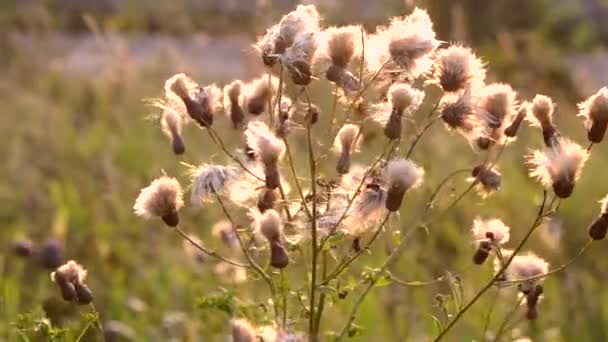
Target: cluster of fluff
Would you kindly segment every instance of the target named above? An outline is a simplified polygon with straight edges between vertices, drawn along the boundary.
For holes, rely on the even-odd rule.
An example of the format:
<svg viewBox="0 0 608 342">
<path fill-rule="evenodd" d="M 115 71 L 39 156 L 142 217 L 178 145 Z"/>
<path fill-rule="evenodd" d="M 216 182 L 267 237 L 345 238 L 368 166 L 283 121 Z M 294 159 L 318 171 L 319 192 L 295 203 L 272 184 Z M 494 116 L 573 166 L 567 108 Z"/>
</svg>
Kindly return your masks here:
<svg viewBox="0 0 608 342">
<path fill-rule="evenodd" d="M 181 186 L 177 180 L 166 176 L 163 176 L 153 181 L 148 187 L 142 189 L 133 207 L 135 214 L 144 218 L 160 217 L 174 213 L 183 207 L 183 192 Z"/>
<path fill-rule="evenodd" d="M 569 197 L 576 182 L 580 176 L 583 167 L 589 156 L 589 152 L 579 145 L 565 138 L 560 138 L 553 146 L 549 147 L 544 151 L 535 151 L 527 158 L 530 165 L 530 176 L 538 179 L 544 186 L 549 187 L 552 185 L 558 196 L 563 198 Z"/>
<path fill-rule="evenodd" d="M 192 183 L 191 196 L 191 200 L 193 204 L 199 204 L 203 201 L 213 200 L 212 195 L 222 192 L 226 187 L 228 183 L 235 179 L 239 175 L 240 170 L 232 166 L 226 166 L 215 164 L 208 164 L 204 163 L 196 167 L 190 165 L 188 172 Z"/>
<path fill-rule="evenodd" d="M 433 68 L 433 74 L 430 82 L 436 84 L 442 88 L 444 92 L 457 92 L 469 89 L 477 90 L 483 87 L 486 74 L 484 63 L 468 48 L 457 45 L 453 45 L 447 48 L 439 50 Z"/>
<path fill-rule="evenodd" d="M 517 94 L 509 85 L 503 84 L 491 84 L 481 89 L 478 94 L 479 98 L 476 104 L 476 113 L 483 127 L 483 135 L 478 137 L 477 144 L 481 149 L 486 149 L 493 144 L 503 142 L 505 129 L 517 112 Z"/>
<path fill-rule="evenodd" d="M 51 273 L 51 280 L 56 283 L 61 291 L 62 297 L 65 301 L 76 301 L 80 304 L 89 304 L 93 299 L 93 295 L 91 291 L 84 282 L 88 272 L 79 264 L 73 260 L 69 260 L 68 262 L 58 267 L 55 271 Z"/>
<path fill-rule="evenodd" d="M 504 244 L 508 242 L 510 237 L 510 228 L 504 224 L 501 220 L 496 218 L 492 219 L 485 220 L 478 217 L 474 219 L 472 230 L 471 229 L 475 243 L 478 245 L 484 241 L 489 241 L 496 245 L 500 245 Z"/>
<path fill-rule="evenodd" d="M 388 123 L 392 115 L 397 115 L 399 119 L 406 113 L 412 113 L 416 111 L 422 103 L 424 99 L 425 93 L 422 91 L 413 87 L 409 84 L 405 83 L 395 83 L 388 90 L 388 95 L 387 100 L 376 104 L 372 105 L 370 109 L 370 118 L 375 121 L 384 126 Z"/>
<path fill-rule="evenodd" d="M 377 28 L 376 34 L 370 35 L 366 43 L 365 58 L 368 70 L 373 73 L 378 72 L 385 64 L 389 69 L 397 69 L 404 72 L 408 75 L 415 78 L 430 70 L 433 63 L 433 55 L 440 43 L 437 39 L 427 12 L 417 7 L 410 16 L 393 18 L 389 26 Z M 390 64 L 385 63 L 390 60 Z"/>
<path fill-rule="evenodd" d="M 494 193 L 499 190 L 502 181 L 502 177 L 499 171 L 495 168 L 490 168 L 484 164 L 481 164 L 472 169 L 472 177 L 469 178 L 468 181 L 476 184 L 477 191 L 482 198 L 486 198 Z"/>
<path fill-rule="evenodd" d="M 529 107 L 528 119 L 531 123 L 533 125 L 541 128 L 543 139 L 547 147 L 550 147 L 559 141 L 560 135 L 556 127 L 553 122 L 553 118 L 555 109 L 555 105 L 551 98 L 547 96 L 538 94 L 535 97 Z"/>
<path fill-rule="evenodd" d="M 453 130 L 463 135 L 467 140 L 472 141 L 483 134 L 484 128 L 476 113 L 472 98 L 470 88 L 460 95 L 452 95 L 444 96 L 445 100 L 442 101 L 441 110 L 441 119 L 450 130 Z"/>
<path fill-rule="evenodd" d="M 588 139 L 593 143 L 598 143 L 602 141 L 605 135 L 608 124 L 608 88 L 603 87 L 585 101 L 579 104 L 580 111 L 578 115 L 585 119 L 585 123 L 588 133 Z"/>
<path fill-rule="evenodd" d="M 516 255 L 505 271 L 506 277 L 505 281 L 521 281 L 520 286 L 522 292 L 528 292 L 534 285 L 542 282 L 543 278 L 533 279 L 528 279 L 526 278 L 538 277 L 547 273 L 549 265 L 546 261 L 532 253 L 521 255 Z M 505 259 L 509 257 L 508 251 L 502 254 Z"/>
<path fill-rule="evenodd" d="M 282 140 L 277 137 L 268 127 L 265 123 L 258 121 L 251 121 L 245 131 L 246 144 L 253 150 L 256 157 L 257 158 L 264 163 L 276 163 L 283 155 L 285 150 L 285 146 Z"/>
</svg>

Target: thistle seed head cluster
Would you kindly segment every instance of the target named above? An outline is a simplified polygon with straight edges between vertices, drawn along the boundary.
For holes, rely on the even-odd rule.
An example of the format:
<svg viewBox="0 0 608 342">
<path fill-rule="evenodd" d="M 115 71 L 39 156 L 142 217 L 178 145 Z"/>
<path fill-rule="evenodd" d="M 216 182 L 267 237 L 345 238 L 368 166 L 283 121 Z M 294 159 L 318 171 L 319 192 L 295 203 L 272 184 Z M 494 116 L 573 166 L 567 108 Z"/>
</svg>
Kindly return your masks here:
<svg viewBox="0 0 608 342">
<path fill-rule="evenodd" d="M 58 286 L 61 292 L 63 300 L 71 302 L 75 301 L 80 304 L 88 304 L 93 300 L 93 296 L 92 292 L 84 282 L 87 274 L 87 272 L 81 265 L 74 261 L 71 260 L 59 267 L 51 274 L 51 278 Z"/>
<path fill-rule="evenodd" d="M 140 194 L 137 198 L 133 207 L 135 214 L 147 219 L 154 217 L 160 217 L 169 226 L 174 227 L 178 225 L 179 221 L 178 211 L 183 207 L 183 192 L 181 186 L 175 178 L 164 176 L 155 180 L 147 187 L 141 190 Z"/>
</svg>

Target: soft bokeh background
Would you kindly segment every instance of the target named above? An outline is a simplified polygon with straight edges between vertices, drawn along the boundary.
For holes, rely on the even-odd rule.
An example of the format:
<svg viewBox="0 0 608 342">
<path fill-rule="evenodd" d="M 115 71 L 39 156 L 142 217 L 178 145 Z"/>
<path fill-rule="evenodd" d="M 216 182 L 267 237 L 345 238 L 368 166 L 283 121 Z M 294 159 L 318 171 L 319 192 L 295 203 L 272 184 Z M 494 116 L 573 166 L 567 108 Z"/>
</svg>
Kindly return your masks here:
<svg viewBox="0 0 608 342">
<path fill-rule="evenodd" d="M 250 46 L 256 36 L 299 2 L 284 0 L 187 0 L 165 1 L 125 0 L 1 0 L 0 5 L 0 156 L 4 157 L 0 171 L 0 340 L 17 341 L 20 330 L 34 340 L 48 340 L 45 312 L 55 327 L 66 327 L 64 340 L 74 340 L 85 327 L 88 309 L 63 305 L 47 271 L 33 257 L 26 260 L 11 254 L 12 241 L 29 237 L 38 247 L 50 238 L 61 242 L 66 257 L 78 260 L 89 269 L 88 281 L 106 329 L 118 326 L 127 341 L 217 341 L 224 339 L 231 310 L 264 323 L 263 283 L 255 279 L 239 286 L 213 273 L 214 261 L 193 262 L 184 252 L 180 238 L 157 221 L 143 221 L 133 216 L 131 206 L 140 189 L 163 170 L 185 181 L 184 168 L 179 162 L 226 161 L 200 130 L 190 126 L 186 131 L 187 154 L 176 159 L 151 114 L 159 114 L 142 100 L 162 95 L 163 80 L 176 72 L 186 72 L 202 83 L 224 84 L 235 78 L 249 79 L 264 71 Z M 489 80 L 510 83 L 525 100 L 540 92 L 552 96 L 558 104 L 557 122 L 564 133 L 585 144 L 585 133 L 575 105 L 608 82 L 608 2 L 600 0 L 500 0 L 406 1 L 316 1 L 327 24 L 363 23 L 370 30 L 393 15 L 409 13 L 415 5 L 429 9 L 440 39 L 472 45 L 489 65 Z M 416 233 L 394 274 L 406 280 L 431 280 L 449 271 L 461 277 L 465 298 L 470 298 L 492 274 L 490 266 L 472 267 L 472 249 L 467 233 L 474 216 L 499 216 L 512 228 L 513 242 L 521 237 L 533 219 L 541 192 L 539 185 L 528 178 L 523 158 L 529 149 L 543 145 L 537 129 L 526 127 L 517 141 L 509 147 L 499 165 L 504 178 L 502 191 L 485 201 L 471 194 L 443 219 Z M 548 279 L 539 319 L 533 325 L 521 320 L 503 339 L 528 336 L 538 341 L 608 341 L 608 299 L 605 242 L 598 243 L 568 270 Z M 356 323 L 363 328 L 361 340 L 425 341 L 436 333 L 432 316 L 444 319 L 435 299 L 439 293 L 449 300 L 452 290 L 445 284 L 417 288 L 377 287 L 365 303 Z M 564 202 L 555 220 L 534 235 L 527 247 L 557 266 L 572 258 L 586 241 L 586 227 L 598 212 L 597 201 L 608 192 L 606 145 L 597 145 L 572 198 Z M 451 170 L 472 166 L 484 156 L 473 153 L 465 141 L 437 125 L 425 139 L 413 157 L 427 169 L 427 186 L 412 197 L 396 225 L 409 222 L 434 184 Z M 200 236 L 207 244 L 221 248 L 209 229 L 222 215 L 214 205 L 184 209 L 184 229 Z M 463 319 L 449 337 L 450 341 L 482 340 L 483 320 L 496 293 L 492 290 Z M 352 295 L 342 302 L 335 297 L 323 321 L 323 331 L 339 330 L 351 305 Z M 489 330 L 494 330 L 515 301 L 515 291 L 501 291 Z M 360 161 L 372 161 L 384 137 L 375 137 L 364 146 Z M 320 85 L 312 99 L 330 108 L 329 86 Z M 370 266 L 378 265 L 385 256 L 383 245 L 363 261 Z M 298 290 L 306 274 L 295 274 L 290 282 Z M 358 265 L 344 283 L 356 278 L 365 267 Z M 455 192 L 467 185 L 463 181 L 450 184 Z M 301 314 L 296 301 L 292 300 L 292 316 Z M 83 340 L 96 339 L 92 328 Z M 235 149 L 238 138 L 227 138 Z M 302 139 L 293 143 L 302 152 Z M 297 162 L 304 171 L 304 159 Z"/>
</svg>

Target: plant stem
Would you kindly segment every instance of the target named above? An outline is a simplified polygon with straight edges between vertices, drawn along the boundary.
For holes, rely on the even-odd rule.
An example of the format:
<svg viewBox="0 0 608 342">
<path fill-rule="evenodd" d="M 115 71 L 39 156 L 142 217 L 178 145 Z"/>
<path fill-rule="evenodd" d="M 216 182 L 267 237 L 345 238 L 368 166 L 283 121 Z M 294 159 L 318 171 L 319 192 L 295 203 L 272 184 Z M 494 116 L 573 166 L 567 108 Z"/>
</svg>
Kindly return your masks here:
<svg viewBox="0 0 608 342">
<path fill-rule="evenodd" d="M 231 159 L 235 162 L 246 172 L 255 178 L 260 181 L 264 181 L 264 179 L 255 174 L 246 167 L 241 160 L 235 156 L 230 152 L 229 152 L 220 136 L 210 126 L 206 128 L 210 137 L 215 144 Z"/>
<path fill-rule="evenodd" d="M 405 159 L 409 159 L 420 140 L 428 130 L 441 116 L 438 116 L 432 119 L 430 119 L 435 111 L 436 111 L 445 93 L 442 91 L 440 96 L 439 96 L 431 110 L 427 116 L 427 123 L 420 132 L 418 132 L 413 140 L 411 145 L 408 150 Z"/>
<path fill-rule="evenodd" d="M 512 308 L 507 314 L 503 320 L 497 331 L 495 338 L 494 336 L 494 341 L 498 341 L 503 332 L 504 332 L 507 325 L 508 324 L 515 313 L 520 306 L 522 302 L 525 297 L 523 296 L 522 296 L 516 300 L 515 304 Z"/>
<path fill-rule="evenodd" d="M 535 230 L 541 223 L 547 198 L 547 194 L 546 190 L 543 190 L 543 199 L 536 217 L 525 236 L 524 237 L 508 259 L 494 276 L 455 316 L 434 340 L 436 342 L 441 340 L 473 305 L 479 300 L 483 294 L 493 286 L 502 275 L 525 244 Z"/>
<path fill-rule="evenodd" d="M 481 341 L 484 341 L 485 339 L 486 334 L 489 327 L 494 310 L 499 297 L 500 289 L 497 289 L 484 320 L 484 327 L 481 336 Z"/>
<path fill-rule="evenodd" d="M 315 323 L 315 327 L 317 331 L 321 331 L 320 330 L 321 319 L 323 314 L 326 295 L 323 291 L 319 297 L 319 303 L 317 307 L 317 311 Z M 322 277 L 324 280 L 327 276 L 328 251 L 323 251 L 322 258 Z"/>
<path fill-rule="evenodd" d="M 212 250 L 209 250 L 199 244 L 193 240 L 178 226 L 174 227 L 174 228 L 183 238 L 200 251 L 205 254 L 216 258 L 229 264 L 236 266 L 245 268 L 249 268 L 249 265 L 240 263 L 229 259 Z"/>
</svg>

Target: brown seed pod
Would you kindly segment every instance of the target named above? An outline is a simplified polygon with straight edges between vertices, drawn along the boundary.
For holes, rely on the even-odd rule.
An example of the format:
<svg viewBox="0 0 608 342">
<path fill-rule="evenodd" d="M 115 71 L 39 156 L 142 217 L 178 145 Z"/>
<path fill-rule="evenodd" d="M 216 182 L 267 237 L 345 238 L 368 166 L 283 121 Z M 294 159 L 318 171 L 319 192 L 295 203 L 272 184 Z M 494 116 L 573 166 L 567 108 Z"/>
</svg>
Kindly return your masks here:
<svg viewBox="0 0 608 342">
<path fill-rule="evenodd" d="M 12 247 L 13 253 L 17 256 L 26 258 L 27 257 L 31 256 L 33 252 L 33 243 L 29 240 L 21 239 L 23 240 L 17 240 L 12 243 Z"/>
<path fill-rule="evenodd" d="M 278 167 L 276 163 L 268 163 L 264 165 L 265 177 L 265 182 L 266 188 L 271 189 L 277 189 L 280 185 L 280 177 Z"/>
<path fill-rule="evenodd" d="M 342 150 L 336 166 L 336 170 L 338 174 L 345 174 L 349 172 L 350 168 L 350 149 L 348 146 L 344 146 Z"/>
<path fill-rule="evenodd" d="M 257 204 L 258 210 L 262 213 L 266 211 L 266 210 L 273 209 L 276 201 L 278 197 L 277 195 L 277 191 L 272 189 L 265 188 L 260 191 L 260 192 L 258 196 L 258 200 Z"/>
<path fill-rule="evenodd" d="M 589 236 L 594 240 L 601 240 L 605 238 L 608 230 L 608 215 L 602 214 L 595 219 L 590 225 L 588 229 Z"/>
<path fill-rule="evenodd" d="M 179 222 L 179 216 L 177 211 L 166 214 L 160 217 L 167 225 L 171 227 L 175 227 L 178 226 Z"/>
<path fill-rule="evenodd" d="M 477 138 L 476 143 L 479 148 L 483 150 L 486 150 L 490 148 L 493 144 L 493 140 L 487 137 L 482 137 L 484 136 Z"/>
<path fill-rule="evenodd" d="M 552 185 L 552 187 L 556 196 L 560 198 L 566 198 L 570 197 L 573 191 L 575 184 L 571 181 L 567 179 L 562 178 L 555 181 Z"/>
<path fill-rule="evenodd" d="M 352 244 L 352 248 L 355 253 L 359 253 L 362 251 L 361 242 L 359 237 L 357 237 L 353 239 Z"/>
<path fill-rule="evenodd" d="M 384 128 L 384 134 L 389 140 L 393 140 L 398 139 L 401 135 L 402 128 L 401 115 L 400 111 L 393 110 L 390 115 L 389 119 Z"/>
<path fill-rule="evenodd" d="M 290 73 L 294 84 L 304 86 L 308 85 L 312 79 L 312 71 L 310 66 L 308 62 L 297 60 L 299 61 L 295 61 L 291 64 Z"/>
<path fill-rule="evenodd" d="M 510 137 L 512 138 L 516 136 L 526 115 L 526 110 L 521 108 L 517 115 L 513 121 L 504 131 L 505 136 Z"/>
<path fill-rule="evenodd" d="M 176 155 L 180 155 L 184 153 L 185 151 L 185 145 L 182 138 L 178 133 L 173 133 L 172 131 L 172 147 L 173 151 Z"/>
<path fill-rule="evenodd" d="M 77 295 L 74 284 L 73 284 L 67 279 L 65 277 L 61 272 L 55 272 L 54 275 L 54 279 L 60 290 L 62 297 L 65 301 L 73 301 Z"/>
<path fill-rule="evenodd" d="M 270 248 L 271 254 L 270 263 L 273 267 L 281 269 L 286 267 L 289 263 L 289 257 L 287 251 L 278 238 L 277 240 L 270 241 Z"/>
<path fill-rule="evenodd" d="M 311 125 L 315 124 L 318 120 L 320 112 L 319 108 L 315 105 L 313 103 L 307 111 L 306 116 L 307 123 L 308 121 L 310 124 Z"/>
<path fill-rule="evenodd" d="M 596 120 L 592 122 L 590 128 L 589 126 L 587 137 L 588 135 L 588 140 L 593 143 L 601 143 L 604 138 L 608 125 L 608 121 L 600 120 Z"/>
<path fill-rule="evenodd" d="M 546 125 L 542 126 L 542 130 L 543 138 L 544 142 L 547 147 L 551 147 L 555 145 L 560 135 L 557 129 L 554 125 L 550 124 L 552 125 Z"/>
<path fill-rule="evenodd" d="M 405 193 L 407 189 L 402 186 L 398 183 L 390 187 L 387 192 L 385 204 L 386 209 L 392 212 L 398 211 L 402 204 Z"/>
<path fill-rule="evenodd" d="M 74 286 L 77 300 L 79 304 L 83 305 L 91 303 L 93 299 L 93 294 L 91 290 L 89 289 L 87 285 L 79 283 L 75 283 Z"/>
<path fill-rule="evenodd" d="M 484 263 L 487 259 L 489 255 L 492 248 L 492 245 L 490 241 L 481 241 L 473 257 L 473 262 L 478 265 L 480 265 Z"/>
</svg>

